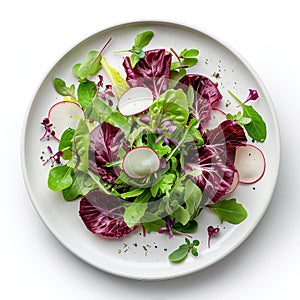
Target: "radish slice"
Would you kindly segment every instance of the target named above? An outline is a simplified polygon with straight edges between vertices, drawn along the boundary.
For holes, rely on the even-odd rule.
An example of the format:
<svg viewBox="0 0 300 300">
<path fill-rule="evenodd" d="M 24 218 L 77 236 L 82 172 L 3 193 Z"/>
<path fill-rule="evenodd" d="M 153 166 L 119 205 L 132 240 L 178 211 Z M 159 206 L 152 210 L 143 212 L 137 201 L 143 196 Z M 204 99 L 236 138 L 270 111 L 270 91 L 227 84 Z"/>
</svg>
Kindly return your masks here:
<svg viewBox="0 0 300 300">
<path fill-rule="evenodd" d="M 236 153 L 235 162 L 234 164 L 239 173 L 239 178 L 240 176 L 239 182 L 247 184 L 254 183 L 258 181 L 264 175 L 266 164 L 264 156 L 261 150 L 255 146 L 248 144 L 248 145 L 237 148 Z"/>
<path fill-rule="evenodd" d="M 153 95 L 150 89 L 145 87 L 135 87 L 129 89 L 120 97 L 118 105 L 119 112 L 124 116 L 129 116 L 138 114 L 148 109 L 151 105 L 153 101 Z"/>
<path fill-rule="evenodd" d="M 150 148 L 146 147 L 139 147 L 134 149 L 127 153 L 123 160 L 123 169 L 127 175 L 133 178 L 143 178 L 155 172 L 159 169 L 160 165 L 160 161 L 158 156 L 154 150 Z"/>
<path fill-rule="evenodd" d="M 55 139 L 60 140 L 62 134 L 65 130 L 69 128 L 73 128 L 75 129 L 79 120 L 79 118 L 81 118 L 85 119 L 85 115 L 84 112 L 81 107 L 77 104 L 73 102 L 69 101 L 63 101 L 55 104 L 51 107 L 48 113 L 48 117 L 53 125 L 53 129 L 55 133 Z"/>
<path fill-rule="evenodd" d="M 230 194 L 234 192 L 238 185 L 240 180 L 239 173 L 236 171 L 234 174 L 233 181 L 231 185 L 227 191 L 226 191 L 225 195 L 226 195 Z"/>
<path fill-rule="evenodd" d="M 211 112 L 211 120 L 205 125 L 205 129 L 209 129 L 210 130 L 216 128 L 222 122 L 226 120 L 226 114 L 222 111 L 216 108 L 213 108 Z"/>
</svg>

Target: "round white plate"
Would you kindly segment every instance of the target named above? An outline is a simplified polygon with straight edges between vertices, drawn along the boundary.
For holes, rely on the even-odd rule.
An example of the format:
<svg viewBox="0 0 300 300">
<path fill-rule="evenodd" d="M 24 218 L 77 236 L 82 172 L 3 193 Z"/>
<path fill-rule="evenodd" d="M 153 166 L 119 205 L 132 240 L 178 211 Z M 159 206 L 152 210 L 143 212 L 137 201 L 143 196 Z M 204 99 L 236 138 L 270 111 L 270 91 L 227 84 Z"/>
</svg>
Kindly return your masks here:
<svg viewBox="0 0 300 300">
<path fill-rule="evenodd" d="M 214 38 L 200 31 L 181 25 L 162 22 L 136 22 L 113 27 L 97 33 L 78 44 L 59 60 L 45 78 L 38 90 L 29 109 L 25 125 L 22 144 L 22 160 L 23 172 L 27 189 L 36 210 L 45 224 L 61 243 L 76 255 L 88 263 L 104 271 L 124 277 L 147 280 L 174 278 L 201 270 L 229 254 L 246 239 L 260 221 L 271 199 L 278 173 L 280 153 L 279 144 L 279 132 L 276 117 L 271 100 L 263 84 L 255 72 L 241 56 Z M 47 187 L 47 178 L 50 165 L 43 166 L 40 158 L 48 145 L 55 147 L 55 141 L 40 141 L 43 129 L 39 122 L 47 115 L 48 109 L 62 98 L 54 90 L 53 81 L 56 76 L 62 78 L 69 84 L 76 82 L 71 70 L 73 65 L 83 60 L 89 51 L 99 49 L 112 36 L 112 41 L 105 52 L 106 60 L 123 74 L 122 61 L 125 54 L 113 54 L 114 50 L 131 48 L 135 35 L 146 30 L 153 30 L 155 35 L 147 49 L 162 48 L 169 49 L 171 47 L 180 51 L 185 48 L 198 48 L 200 52 L 199 62 L 190 72 L 200 73 L 218 82 L 219 89 L 223 96 L 223 103 L 231 99 L 227 92 L 228 88 L 243 99 L 247 96 L 249 88 L 258 90 L 261 99 L 253 104 L 266 121 L 268 133 L 266 141 L 259 145 L 266 158 L 266 171 L 264 177 L 257 183 L 250 185 L 239 185 L 233 195 L 248 210 L 248 218 L 239 225 L 221 224 L 216 216 L 211 211 L 204 211 L 200 214 L 198 231 L 192 237 L 200 241 L 199 257 L 189 256 L 183 263 L 173 264 L 168 261 L 168 255 L 183 242 L 183 236 L 177 236 L 170 240 L 166 235 L 154 233 L 143 236 L 140 230 L 121 240 L 108 240 L 97 237 L 87 230 L 78 215 L 78 201 L 68 202 L 64 201 L 60 193 L 51 192 Z M 207 245 L 207 228 L 210 224 L 221 228 L 219 235 L 212 239 L 210 249 Z M 226 110 L 236 107 L 233 102 Z"/>
</svg>

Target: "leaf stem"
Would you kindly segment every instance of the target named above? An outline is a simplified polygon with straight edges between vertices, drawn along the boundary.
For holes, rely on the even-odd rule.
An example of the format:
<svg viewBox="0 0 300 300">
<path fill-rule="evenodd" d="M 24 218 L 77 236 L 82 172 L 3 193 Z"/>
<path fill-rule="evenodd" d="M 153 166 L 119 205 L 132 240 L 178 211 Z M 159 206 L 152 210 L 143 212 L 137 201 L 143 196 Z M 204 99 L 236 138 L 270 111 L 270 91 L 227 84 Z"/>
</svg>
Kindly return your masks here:
<svg viewBox="0 0 300 300">
<path fill-rule="evenodd" d="M 236 101 L 239 105 L 242 105 L 242 101 L 234 94 L 229 90 L 228 91 L 228 92 Z"/>
</svg>

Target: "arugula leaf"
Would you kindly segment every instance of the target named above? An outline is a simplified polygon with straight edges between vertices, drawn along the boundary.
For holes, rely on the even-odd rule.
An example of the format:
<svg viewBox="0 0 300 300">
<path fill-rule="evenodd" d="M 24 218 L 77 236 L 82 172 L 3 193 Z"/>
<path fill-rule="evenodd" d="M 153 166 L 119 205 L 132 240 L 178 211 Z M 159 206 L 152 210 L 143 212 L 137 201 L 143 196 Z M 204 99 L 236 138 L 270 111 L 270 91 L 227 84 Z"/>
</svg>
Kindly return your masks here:
<svg viewBox="0 0 300 300">
<path fill-rule="evenodd" d="M 124 216 L 124 220 L 128 227 L 130 228 L 139 223 L 140 219 L 143 217 L 148 206 L 148 202 L 151 197 L 151 193 L 147 190 L 145 190 L 142 194 L 135 199 L 134 202 L 125 208 Z"/>
<path fill-rule="evenodd" d="M 48 187 L 53 191 L 60 191 L 67 188 L 68 187 L 72 184 L 73 180 L 72 175 L 71 177 L 72 168 L 67 165 L 63 165 L 61 166 L 57 166 L 51 169 L 48 176 Z"/>
<path fill-rule="evenodd" d="M 90 81 L 85 81 L 87 82 L 81 82 L 78 87 L 77 91 L 78 99 L 79 104 L 81 105 L 83 109 L 85 109 L 90 105 L 96 94 L 96 89 L 94 89 L 96 85 L 95 83 Z"/>
<path fill-rule="evenodd" d="M 152 186 L 150 189 L 151 193 L 153 197 L 156 197 L 159 191 L 159 190 L 164 194 L 169 195 L 171 189 L 176 179 L 176 175 L 174 174 L 170 174 L 170 173 L 168 174 L 164 174 L 161 178 L 161 179 L 157 184 Z"/>
<path fill-rule="evenodd" d="M 237 203 L 235 198 L 232 198 L 232 199 L 220 201 L 208 206 L 211 210 L 215 212 L 219 218 L 221 222 L 226 221 L 233 224 L 238 224 L 245 220 L 246 219 L 248 214 L 247 213 L 246 209 L 239 203 Z"/>
<path fill-rule="evenodd" d="M 198 222 L 195 220 L 191 220 L 185 225 L 180 224 L 182 223 L 176 223 L 173 225 L 173 229 L 179 232 L 186 233 L 192 233 L 196 231 L 198 227 Z"/>
<path fill-rule="evenodd" d="M 259 113 L 251 106 L 243 104 L 241 100 L 235 95 L 230 91 L 227 92 L 237 101 L 237 102 L 242 108 L 243 109 L 243 113 L 242 118 L 247 120 L 248 119 L 252 120 L 250 121 L 252 122 L 246 122 L 246 124 L 244 124 L 244 127 L 250 137 L 255 140 L 259 142 L 263 142 L 266 138 L 267 132 L 266 128 L 266 124 L 265 122 Z"/>
</svg>

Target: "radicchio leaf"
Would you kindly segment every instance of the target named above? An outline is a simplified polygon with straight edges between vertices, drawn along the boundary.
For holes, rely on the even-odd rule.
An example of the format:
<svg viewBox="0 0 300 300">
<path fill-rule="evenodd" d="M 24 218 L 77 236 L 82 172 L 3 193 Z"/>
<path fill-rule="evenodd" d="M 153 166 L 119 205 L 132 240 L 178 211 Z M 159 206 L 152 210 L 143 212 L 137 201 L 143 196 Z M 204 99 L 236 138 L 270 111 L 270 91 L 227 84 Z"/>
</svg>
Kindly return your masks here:
<svg viewBox="0 0 300 300">
<path fill-rule="evenodd" d="M 208 130 L 204 136 L 205 140 L 205 144 L 213 150 L 218 152 L 218 155 L 226 156 L 226 165 L 234 165 L 236 147 L 245 145 L 247 143 L 247 139 L 244 131 L 242 127 L 233 120 L 227 120 L 222 122 L 219 126 L 212 130 Z"/>
<path fill-rule="evenodd" d="M 201 175 L 193 178 L 195 182 L 200 188 L 212 201 L 216 202 L 222 198 L 230 187 L 233 181 L 235 171 L 234 163 L 236 147 L 244 145 L 247 141 L 243 128 L 234 121 L 226 120 L 220 124 L 217 128 L 210 130 L 204 135 L 205 141 L 205 145 L 199 148 L 197 152 L 191 157 L 187 157 L 186 162 L 186 172 L 193 170 L 201 169 L 202 171 Z"/>
<path fill-rule="evenodd" d="M 201 126 L 205 126 L 211 118 L 211 109 L 217 106 L 219 102 L 222 98 L 222 96 L 215 84 L 208 78 L 202 75 L 196 74 L 188 74 L 182 77 L 176 87 L 177 88 L 182 88 L 186 93 L 189 86 L 192 86 L 195 92 L 194 95 L 194 104 L 193 102 L 194 114 L 193 112 L 194 117 L 198 119 Z"/>
<path fill-rule="evenodd" d="M 118 169 L 114 167 L 106 167 L 106 163 L 116 161 L 118 158 L 118 148 L 124 147 L 124 132 L 120 129 L 108 123 L 104 122 L 96 127 L 91 133 L 90 135 L 89 160 L 89 167 L 94 173 L 98 175 L 104 180 L 108 182 L 113 184 L 119 175 L 118 173 Z"/>
<path fill-rule="evenodd" d="M 154 97 L 156 98 L 165 91 L 167 90 L 170 76 L 170 69 L 172 57 L 171 53 L 170 53 L 164 49 L 157 49 L 153 50 L 145 51 L 145 56 L 132 68 L 129 57 L 125 57 L 123 64 L 127 76 L 126 79 L 128 83 L 131 87 L 136 87 L 145 86 L 149 88 L 152 92 Z"/>
<path fill-rule="evenodd" d="M 119 207 L 122 205 L 122 200 L 112 195 L 106 194 L 98 190 L 96 190 L 88 193 L 80 202 L 79 214 L 81 218 L 86 226 L 88 230 L 97 235 L 105 238 L 118 239 L 123 237 L 129 234 L 133 231 L 138 228 L 138 225 L 129 228 L 124 221 L 123 217 L 124 209 Z"/>
</svg>

